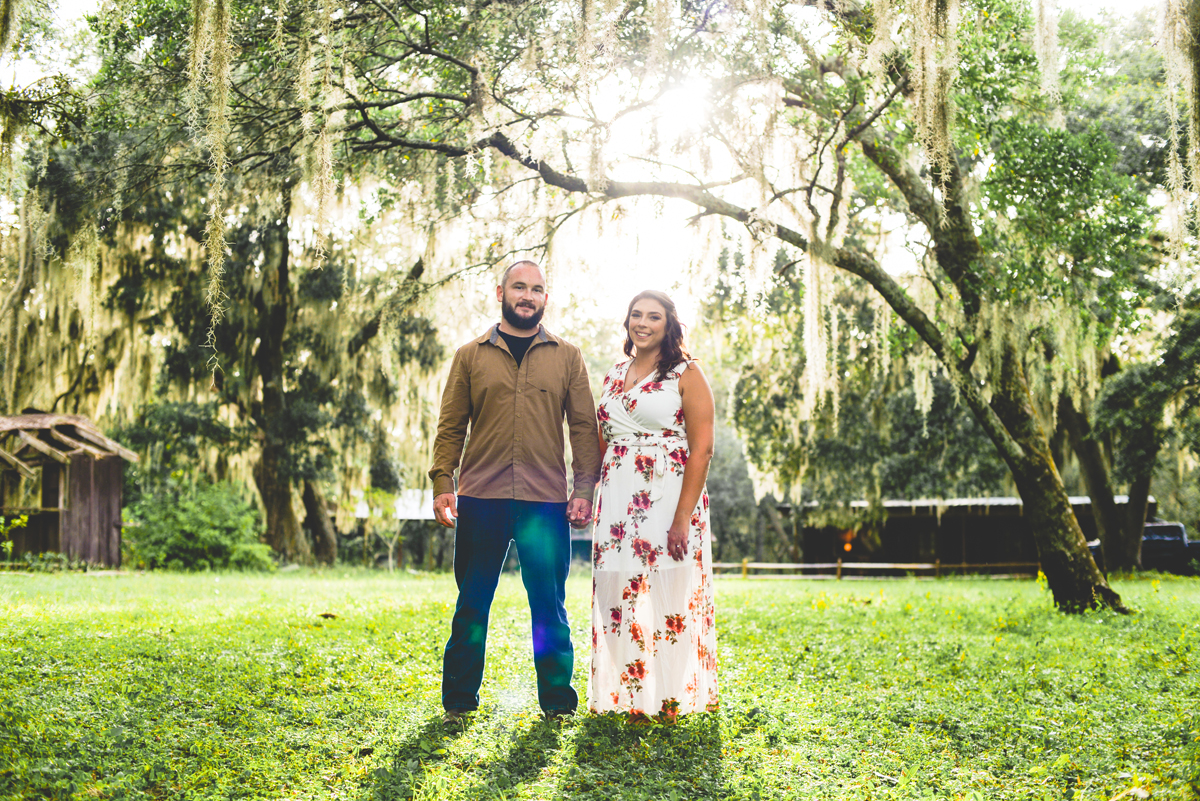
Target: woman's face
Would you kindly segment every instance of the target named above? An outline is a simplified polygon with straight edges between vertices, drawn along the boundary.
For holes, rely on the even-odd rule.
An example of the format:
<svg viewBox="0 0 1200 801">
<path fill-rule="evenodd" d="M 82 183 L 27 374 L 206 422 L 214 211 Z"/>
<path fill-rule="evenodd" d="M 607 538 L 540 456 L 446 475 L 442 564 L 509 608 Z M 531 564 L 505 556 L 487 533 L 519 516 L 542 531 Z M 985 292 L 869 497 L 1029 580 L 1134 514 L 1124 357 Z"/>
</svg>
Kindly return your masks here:
<svg viewBox="0 0 1200 801">
<path fill-rule="evenodd" d="M 667 314 L 662 304 L 650 298 L 644 298 L 635 303 L 629 315 L 628 332 L 639 353 L 652 352 L 658 349 L 664 340 L 667 323 Z"/>
</svg>

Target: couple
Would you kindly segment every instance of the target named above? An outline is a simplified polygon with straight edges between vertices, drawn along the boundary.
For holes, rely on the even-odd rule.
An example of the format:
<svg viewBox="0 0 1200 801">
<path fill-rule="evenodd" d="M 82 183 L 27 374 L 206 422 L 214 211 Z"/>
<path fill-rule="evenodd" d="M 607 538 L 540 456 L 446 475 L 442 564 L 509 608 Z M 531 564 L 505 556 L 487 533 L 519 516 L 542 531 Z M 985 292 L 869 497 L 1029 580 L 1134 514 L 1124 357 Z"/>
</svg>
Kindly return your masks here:
<svg viewBox="0 0 1200 801">
<path fill-rule="evenodd" d="M 571 685 L 574 657 L 564 600 L 571 551 L 568 525 L 581 528 L 593 521 L 592 665 L 587 696 L 590 712 L 627 712 L 632 721 L 672 721 L 680 714 L 717 707 L 715 629 L 706 477 L 713 446 L 714 400 L 707 380 L 687 352 L 673 302 L 660 292 L 642 292 L 632 300 L 625 320 L 627 356 L 606 374 L 597 410 L 580 350 L 539 325 L 548 299 L 546 276 L 536 263 L 521 260 L 506 269 L 496 290 L 502 321 L 456 351 L 442 401 L 432 469 L 435 517 L 443 526 L 457 527 L 454 566 L 459 595 L 444 656 L 442 694 L 447 724 L 478 708 L 489 611 L 510 541 L 516 542 L 532 616 L 532 638 L 540 706 L 549 720 L 573 714 L 579 700 Z M 562 426 L 566 418 L 573 459 L 574 488 L 568 501 Z"/>
</svg>

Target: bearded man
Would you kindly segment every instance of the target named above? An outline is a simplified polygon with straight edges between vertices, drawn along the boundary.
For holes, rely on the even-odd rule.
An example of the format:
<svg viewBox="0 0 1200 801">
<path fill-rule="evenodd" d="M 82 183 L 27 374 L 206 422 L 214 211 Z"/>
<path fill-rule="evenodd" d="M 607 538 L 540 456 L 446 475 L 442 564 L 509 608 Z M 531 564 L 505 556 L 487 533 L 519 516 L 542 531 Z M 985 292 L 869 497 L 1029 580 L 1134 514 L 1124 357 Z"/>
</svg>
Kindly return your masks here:
<svg viewBox="0 0 1200 801">
<path fill-rule="evenodd" d="M 545 273 L 532 261 L 518 261 L 505 270 L 495 294 L 501 306 L 501 321 L 457 350 L 443 395 L 430 476 L 433 482 L 435 519 L 443 526 L 456 527 L 454 569 L 459 591 L 451 635 L 444 652 L 442 694 L 445 723 L 455 723 L 478 707 L 490 608 L 510 543 L 516 543 L 532 617 L 532 634 L 539 703 L 548 720 L 574 713 L 579 699 L 570 684 L 573 668 L 573 650 L 565 606 L 565 583 L 570 561 L 570 525 L 583 528 L 592 517 L 592 499 L 601 463 L 594 403 L 581 350 L 549 332 L 540 322 L 549 298 Z M 573 489 L 568 500 L 563 435 L 563 420 L 567 421 L 573 457 Z"/>
</svg>

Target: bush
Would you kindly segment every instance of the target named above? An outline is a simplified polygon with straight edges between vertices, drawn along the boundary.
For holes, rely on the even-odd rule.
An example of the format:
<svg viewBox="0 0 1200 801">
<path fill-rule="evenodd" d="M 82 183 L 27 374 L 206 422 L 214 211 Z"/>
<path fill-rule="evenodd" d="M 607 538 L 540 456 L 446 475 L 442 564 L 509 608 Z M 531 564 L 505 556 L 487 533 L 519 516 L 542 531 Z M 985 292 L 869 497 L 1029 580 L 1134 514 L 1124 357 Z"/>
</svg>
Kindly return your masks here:
<svg viewBox="0 0 1200 801">
<path fill-rule="evenodd" d="M 275 570 L 269 546 L 258 541 L 258 512 L 227 483 L 181 484 L 170 482 L 160 490 L 144 496 L 127 511 L 131 523 L 125 530 L 125 562 L 128 566 L 177 570 L 229 569 L 259 571 Z"/>
<path fill-rule="evenodd" d="M 30 572 L 41 573 L 74 572 L 87 572 L 89 568 L 87 562 L 81 559 L 71 560 L 66 554 L 55 552 L 32 553 L 27 552 L 22 556 L 23 562 L 10 563 Z"/>
<path fill-rule="evenodd" d="M 3 551 L 5 560 L 11 560 L 14 546 L 13 540 L 11 538 L 11 532 L 16 529 L 25 527 L 28 521 L 28 517 L 24 515 L 6 518 L 0 515 L 0 551 Z"/>
</svg>

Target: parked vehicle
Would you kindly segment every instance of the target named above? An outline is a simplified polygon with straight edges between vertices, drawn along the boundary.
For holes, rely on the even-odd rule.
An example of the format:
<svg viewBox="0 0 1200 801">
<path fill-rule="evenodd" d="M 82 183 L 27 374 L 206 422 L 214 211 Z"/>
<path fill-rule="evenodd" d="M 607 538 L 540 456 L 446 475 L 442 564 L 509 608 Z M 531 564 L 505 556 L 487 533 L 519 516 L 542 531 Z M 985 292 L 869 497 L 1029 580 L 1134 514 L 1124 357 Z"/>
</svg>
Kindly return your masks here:
<svg viewBox="0 0 1200 801">
<path fill-rule="evenodd" d="M 1182 523 L 1158 521 L 1150 521 L 1145 526 L 1142 545 L 1142 568 L 1189 575 L 1196 573 L 1192 563 L 1200 560 L 1200 541 L 1189 541 L 1185 527 Z"/>
<path fill-rule="evenodd" d="M 1144 529 L 1141 554 L 1142 568 L 1148 570 L 1156 570 L 1183 575 L 1194 575 L 1200 572 L 1200 541 L 1189 540 L 1184 524 L 1154 519 L 1146 522 Z M 1099 539 L 1087 543 L 1098 564 L 1103 568 Z"/>
</svg>

